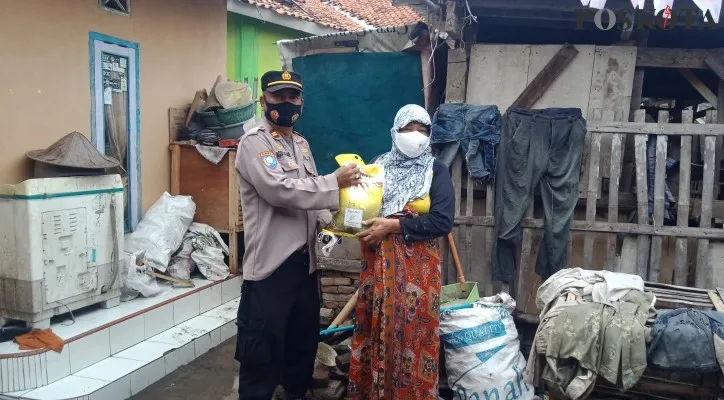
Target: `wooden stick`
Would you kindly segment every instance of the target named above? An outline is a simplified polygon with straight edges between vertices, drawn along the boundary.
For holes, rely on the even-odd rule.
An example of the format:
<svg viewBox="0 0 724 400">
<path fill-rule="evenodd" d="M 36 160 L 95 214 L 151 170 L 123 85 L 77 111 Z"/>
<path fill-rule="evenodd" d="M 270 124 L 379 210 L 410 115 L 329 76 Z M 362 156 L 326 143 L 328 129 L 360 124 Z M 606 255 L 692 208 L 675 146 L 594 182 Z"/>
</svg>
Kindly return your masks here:
<svg viewBox="0 0 724 400">
<path fill-rule="evenodd" d="M 337 316 L 332 322 L 329 326 L 328 329 L 337 327 L 345 321 L 355 307 L 358 299 L 358 294 L 359 288 L 352 296 Z"/>
<path fill-rule="evenodd" d="M 447 236 L 449 243 L 450 249 L 452 254 L 456 269 L 458 277 L 458 281 L 460 284 L 461 290 L 464 294 L 466 292 L 465 283 L 465 278 L 460 261 L 454 239 L 451 232 Z"/>
<path fill-rule="evenodd" d="M 160 279 L 165 280 L 172 282 L 175 286 L 180 287 L 193 287 L 195 286 L 193 282 L 189 280 L 186 280 L 165 275 L 161 274 L 151 271 L 146 271 L 145 273 L 150 276 Z"/>
<path fill-rule="evenodd" d="M 724 303 L 718 293 L 710 290 L 709 295 L 711 301 L 714 306 L 715 310 L 719 312 L 723 312 L 724 310 Z"/>
</svg>

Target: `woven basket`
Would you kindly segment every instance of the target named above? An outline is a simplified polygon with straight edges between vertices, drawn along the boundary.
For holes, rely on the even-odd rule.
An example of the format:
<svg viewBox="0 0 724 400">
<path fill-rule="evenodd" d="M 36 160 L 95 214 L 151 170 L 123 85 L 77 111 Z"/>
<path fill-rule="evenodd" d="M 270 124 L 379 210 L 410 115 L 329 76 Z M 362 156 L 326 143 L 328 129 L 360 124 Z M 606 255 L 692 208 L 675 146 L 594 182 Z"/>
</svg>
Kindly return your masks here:
<svg viewBox="0 0 724 400">
<path fill-rule="evenodd" d="M 248 120 L 254 117 L 255 105 L 255 101 L 250 102 L 250 103 L 240 106 L 224 109 L 216 109 L 216 116 L 221 125 L 234 125 Z"/>
</svg>

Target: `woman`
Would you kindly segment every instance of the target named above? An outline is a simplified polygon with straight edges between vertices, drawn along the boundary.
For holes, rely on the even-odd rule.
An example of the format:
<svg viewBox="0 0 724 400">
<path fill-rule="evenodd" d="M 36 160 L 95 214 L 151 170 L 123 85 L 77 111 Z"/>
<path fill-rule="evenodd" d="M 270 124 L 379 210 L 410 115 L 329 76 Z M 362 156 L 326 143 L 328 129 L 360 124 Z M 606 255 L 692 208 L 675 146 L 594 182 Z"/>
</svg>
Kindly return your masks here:
<svg viewBox="0 0 724 400">
<path fill-rule="evenodd" d="M 438 238 L 451 231 L 454 217 L 454 188 L 447 168 L 435 161 L 430 148 L 430 116 L 421 106 L 407 105 L 397 113 L 392 130 L 392 150 L 376 159 L 376 163 L 385 167 L 385 182 L 381 217 L 365 222 L 367 229 L 357 235 L 362 245 L 362 265 L 350 370 L 349 399 L 409 400 L 438 399 L 437 389 L 439 370 L 439 309 L 441 285 L 440 255 Z"/>
</svg>

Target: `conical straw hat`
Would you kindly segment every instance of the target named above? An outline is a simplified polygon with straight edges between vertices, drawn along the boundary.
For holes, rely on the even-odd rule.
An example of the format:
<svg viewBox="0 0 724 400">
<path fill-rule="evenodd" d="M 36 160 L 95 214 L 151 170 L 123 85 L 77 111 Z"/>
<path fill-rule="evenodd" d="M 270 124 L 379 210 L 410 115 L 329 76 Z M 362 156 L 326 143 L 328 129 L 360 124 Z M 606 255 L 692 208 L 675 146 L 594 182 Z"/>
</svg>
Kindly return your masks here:
<svg viewBox="0 0 724 400">
<path fill-rule="evenodd" d="M 82 134 L 78 132 L 72 132 L 62 138 L 46 149 L 27 151 L 26 156 L 31 159 L 38 162 L 65 167 L 91 169 L 105 169 L 118 167 L 120 165 L 119 161 L 111 157 L 106 156 L 99 152 L 87 138 Z"/>
</svg>

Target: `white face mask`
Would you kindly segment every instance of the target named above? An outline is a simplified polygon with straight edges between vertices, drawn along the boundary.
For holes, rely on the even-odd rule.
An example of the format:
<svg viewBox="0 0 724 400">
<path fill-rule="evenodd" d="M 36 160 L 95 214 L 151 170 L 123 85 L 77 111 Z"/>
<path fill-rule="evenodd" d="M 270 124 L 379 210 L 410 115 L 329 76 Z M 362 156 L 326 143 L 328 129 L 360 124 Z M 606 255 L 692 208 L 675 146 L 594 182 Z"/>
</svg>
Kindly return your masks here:
<svg viewBox="0 0 724 400">
<path fill-rule="evenodd" d="M 414 131 L 412 132 L 397 132 L 395 136 L 395 145 L 399 151 L 409 158 L 416 158 L 423 154 L 429 147 L 430 143 L 430 137 L 418 131 Z"/>
</svg>

